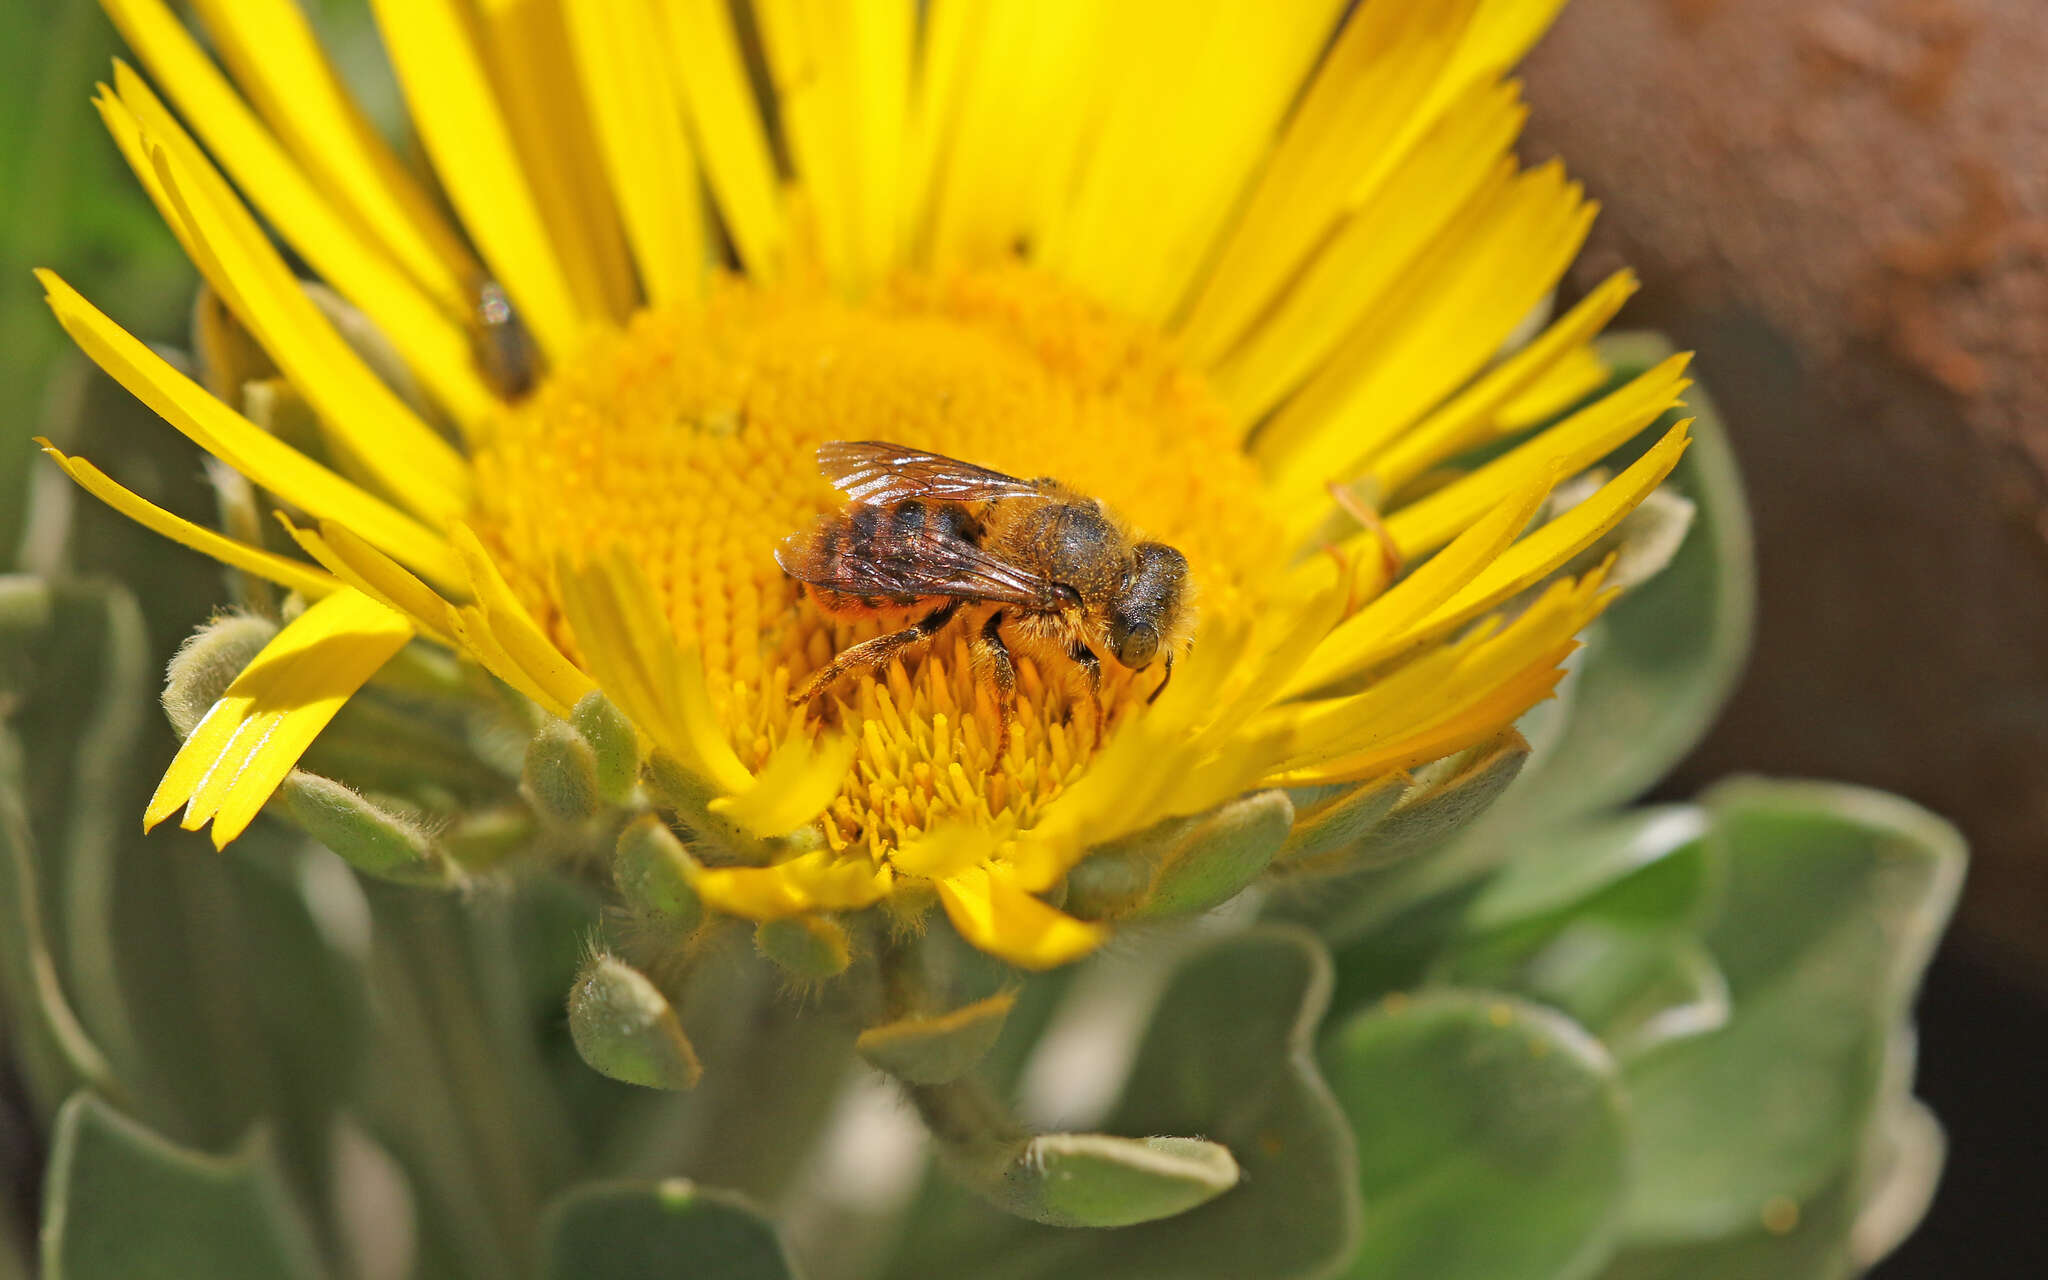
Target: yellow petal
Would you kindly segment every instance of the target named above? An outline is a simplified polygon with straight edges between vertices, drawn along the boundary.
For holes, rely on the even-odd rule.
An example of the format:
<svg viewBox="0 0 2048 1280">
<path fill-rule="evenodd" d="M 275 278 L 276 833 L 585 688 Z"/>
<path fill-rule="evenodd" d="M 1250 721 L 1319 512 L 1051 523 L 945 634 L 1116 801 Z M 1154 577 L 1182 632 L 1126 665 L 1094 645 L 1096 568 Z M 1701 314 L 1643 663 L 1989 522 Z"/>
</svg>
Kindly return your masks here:
<svg viewBox="0 0 2048 1280">
<path fill-rule="evenodd" d="M 960 821 L 943 824 L 889 852 L 889 863 L 900 872 L 936 880 L 948 878 L 981 863 L 994 854 L 999 843 L 995 830 L 987 823 Z"/>
<path fill-rule="evenodd" d="M 397 223 L 380 223 L 351 204 L 351 196 L 369 192 L 373 184 L 353 179 L 318 186 L 299 163 L 318 164 L 319 154 L 298 147 L 299 138 L 288 132 L 292 146 L 283 146 L 241 100 L 161 0 L 108 0 L 107 7 L 131 45 L 160 79 L 241 189 L 315 270 L 376 323 L 439 402 L 463 425 L 476 423 L 493 398 L 476 373 L 461 319 L 467 309 L 463 280 L 476 271 L 464 249 L 443 224 L 423 198 L 419 206 L 428 221 L 414 221 L 415 236 Z M 136 98 L 140 79 L 116 64 L 125 97 Z M 244 20 L 266 22 L 271 9 L 296 7 L 283 0 L 264 0 L 264 12 Z M 367 145 L 383 146 L 366 123 L 360 129 Z M 280 58 L 291 60 L 290 40 L 280 37 Z M 306 92 L 317 100 L 323 90 L 312 84 Z"/>
<path fill-rule="evenodd" d="M 747 80 L 744 62 L 725 0 L 668 0 L 664 5 L 669 56 L 689 115 L 695 147 L 720 212 L 749 276 L 771 278 L 782 266 L 786 229 L 778 179 L 766 135 Z"/>
<path fill-rule="evenodd" d="M 1569 363 L 1566 376 L 1542 392 L 1552 404 L 1571 392 L 1582 395 L 1605 382 L 1605 365 L 1593 356 L 1591 373 L 1578 360 L 1591 355 L 1587 345 L 1637 289 L 1634 273 L 1625 270 L 1615 273 L 1526 346 L 1490 370 L 1367 462 L 1367 469 L 1383 492 L 1397 492 L 1426 470 L 1486 441 L 1510 405 Z"/>
<path fill-rule="evenodd" d="M 461 219 L 542 349 L 558 359 L 571 354 L 591 317 L 581 310 L 553 244 L 474 39 L 470 23 L 454 0 L 371 0 L 384 43 L 407 100 L 411 118 Z"/>
<path fill-rule="evenodd" d="M 1092 125 L 1114 88 L 1112 55 L 1124 48 L 1111 37 L 1112 24 L 1131 17 L 1132 9 L 1087 0 L 963 0 L 937 6 L 927 24 L 926 72 L 917 127 L 920 147 L 929 149 L 925 183 L 930 261 L 940 266 L 983 261 L 1037 240 L 1066 198 Z"/>
<path fill-rule="evenodd" d="M 522 171 L 534 177 L 530 188 L 569 287 L 584 315 L 622 322 L 637 305 L 637 289 L 612 194 L 596 144 L 596 135 L 571 43 L 562 0 L 470 0 L 469 9 L 477 24 L 478 44 L 495 88 L 495 99 L 518 150 Z"/>
<path fill-rule="evenodd" d="M 283 146 L 277 150 L 297 163 L 350 222 L 454 315 L 465 305 L 466 282 L 476 274 L 476 263 L 429 196 L 363 113 L 295 0 L 194 0 L 220 56 Z M 256 122 L 225 124 L 218 116 L 247 113 L 160 0 L 109 0 L 107 6 L 135 47 L 248 192 L 258 187 L 226 154 L 223 133 L 230 128 L 242 133 Z M 289 219 L 276 219 L 291 236 Z"/>
<path fill-rule="evenodd" d="M 929 0 L 921 25 L 903 181 L 906 215 L 902 246 L 907 253 L 924 236 L 954 134 L 962 115 L 961 105 L 974 86 L 973 69 L 982 27 L 996 6 L 981 0 Z"/>
<path fill-rule="evenodd" d="M 693 862 L 685 865 L 690 884 L 707 906 L 723 913 L 757 921 L 773 920 L 813 912 L 856 911 L 883 899 L 894 880 L 888 868 L 874 866 L 860 859 L 839 858 L 821 851 L 769 866 L 703 868 Z"/>
<path fill-rule="evenodd" d="M 456 525 L 453 539 L 468 571 L 471 592 L 490 629 L 513 660 L 550 696 L 542 701 L 555 715 L 562 716 L 596 685 L 567 658 L 539 626 L 506 582 L 494 559 L 467 525 Z"/>
<path fill-rule="evenodd" d="M 1459 713 L 1428 728 L 1348 757 L 1330 760 L 1267 778 L 1262 785 L 1301 787 L 1365 780 L 1440 760 L 1500 735 L 1531 708 L 1552 696 L 1565 673 L 1561 666 L 1567 648 L 1543 656 L 1500 684 L 1484 698 L 1461 709 Z"/>
<path fill-rule="evenodd" d="M 908 0 L 874 0 L 850 5 L 834 0 L 758 0 L 756 7 L 774 86 L 778 112 L 802 189 L 817 216 L 824 261 L 831 277 L 856 293 L 872 285 L 896 263 L 902 239 L 905 149 L 917 7 Z"/>
<path fill-rule="evenodd" d="M 638 567 L 620 553 L 582 566 L 564 560 L 558 564 L 558 586 L 563 610 L 587 667 L 599 686 L 672 759 L 705 781 L 715 795 L 738 795 L 748 790 L 754 779 L 734 751 L 711 702 L 700 651 L 681 649 L 670 626 L 660 613 Z"/>
<path fill-rule="evenodd" d="M 648 300 L 658 307 L 697 297 L 701 291 L 707 262 L 699 174 L 680 111 L 680 89 L 674 81 L 659 21 L 643 0 L 622 0 L 612 5 L 570 4 L 564 8 L 605 168 Z"/>
<path fill-rule="evenodd" d="M 1501 203 L 1514 168 L 1509 152 L 1526 112 L 1511 86 L 1486 85 L 1453 107 L 1364 207 L 1344 220 L 1237 347 L 1215 367 L 1214 378 L 1239 422 L 1255 423 L 1318 368 L 1362 317 L 1388 301 L 1388 294 L 1425 267 L 1433 245 L 1435 256 L 1467 252 L 1468 226 Z"/>
<path fill-rule="evenodd" d="M 1442 545 L 1504 493 L 1553 467 L 1563 476 L 1570 477 L 1628 440 L 1677 403 L 1688 382 L 1683 376 L 1690 355 L 1679 353 L 1496 460 L 1386 517 L 1385 528 L 1406 557 L 1417 555 Z"/>
<path fill-rule="evenodd" d="M 145 827 L 153 826 L 181 804 L 187 806 L 183 826 L 193 830 L 212 820 L 214 846 L 221 847 L 241 833 L 342 705 L 412 637 L 407 621 L 358 591 L 339 590 L 313 605 L 272 639 L 208 712 L 174 759 L 145 812 Z"/>
<path fill-rule="evenodd" d="M 788 834 L 819 816 L 837 795 L 844 784 L 858 741 L 850 735 L 840 734 L 815 745 L 801 734 L 785 740 L 742 793 L 712 799 L 709 810 L 730 820 L 755 837 L 770 838 Z"/>
<path fill-rule="evenodd" d="M 1555 476 L 1553 472 L 1539 477 L 1503 498 L 1500 503 L 1443 549 L 1353 617 L 1340 624 L 1287 684 L 1282 696 L 1295 696 L 1371 668 L 1398 652 L 1404 633 L 1474 580 L 1521 534 L 1551 489 Z"/>
<path fill-rule="evenodd" d="M 294 450 L 224 405 L 102 314 L 53 272 L 37 271 L 58 320 L 90 358 L 150 408 L 208 452 L 259 485 L 315 515 L 347 523 L 376 546 L 438 582 L 461 581 L 460 563 L 447 543 L 419 522 Z"/>
<path fill-rule="evenodd" d="M 1419 114 L 1462 38 L 1473 11 L 1473 0 L 1417 4 L 1409 0 L 1370 0 L 1352 13 L 1295 110 L 1189 313 L 1181 335 L 1191 356 L 1205 364 L 1221 356 L 1280 292 L 1343 214 L 1369 195 L 1374 181 L 1401 157 L 1386 145 Z"/>
<path fill-rule="evenodd" d="M 166 218 L 181 225 L 195 264 L 320 418 L 329 436 L 411 510 L 438 523 L 468 509 L 471 478 L 464 458 L 423 422 L 367 365 L 320 310 L 250 216 L 175 123 L 148 102 L 130 101 L 145 132 L 157 181 L 151 192 L 160 196 Z"/>
<path fill-rule="evenodd" d="M 1499 407 L 1493 424 L 1496 435 L 1514 434 L 1560 414 L 1610 382 L 1612 369 L 1595 345 L 1590 341 L 1566 354 L 1534 378 L 1511 399 Z"/>
<path fill-rule="evenodd" d="M 276 515 L 296 543 L 340 581 L 409 618 L 419 631 L 453 647 L 451 606 L 413 575 L 342 526 L 324 521 L 319 532 L 298 528 L 282 511 Z"/>
<path fill-rule="evenodd" d="M 1447 632 L 1522 591 L 1563 566 L 1613 529 L 1669 475 L 1689 444 L 1690 418 L 1676 425 L 1643 456 L 1591 496 L 1509 548 L 1455 594 L 1399 638 L 1398 645 L 1410 645 Z"/>
<path fill-rule="evenodd" d="M 1262 427 L 1253 445 L 1274 487 L 1307 497 L 1329 480 L 1348 480 L 1360 474 L 1368 458 L 1479 370 L 1562 275 L 1589 230 L 1595 209 L 1555 163 L 1520 176 L 1483 214 L 1419 261 L 1392 294 L 1351 329 L 1319 372 Z"/>
<path fill-rule="evenodd" d="M 1292 104 L 1310 65 L 1328 41 L 1343 5 L 1314 0 L 1275 5 L 1253 0 L 1126 0 L 1116 6 L 1129 35 L 1106 110 L 1091 125 L 1074 192 L 1048 227 L 1038 261 L 1112 309 L 1158 321 L 1171 313 L 1204 263 L 1225 217 L 1235 209 L 1247 176 L 1266 152 L 1283 113 Z"/>
<path fill-rule="evenodd" d="M 116 483 L 89 462 L 66 455 L 40 437 L 37 442 L 75 482 L 109 506 L 152 531 L 228 565 L 295 591 L 310 599 L 318 599 L 337 590 L 339 582 L 314 567 L 232 539 L 166 511 Z"/>
<path fill-rule="evenodd" d="M 1601 589 L 1605 569 L 1548 588 L 1515 619 L 1503 625 L 1498 617 L 1481 623 L 1452 645 L 1427 648 L 1354 694 L 1275 708 L 1262 718 L 1261 727 L 1288 735 L 1282 772 L 1375 753 L 1436 727 L 1485 699 L 1531 665 L 1554 666 L 1574 647 L 1576 633 L 1601 611 L 1613 593 Z"/>
<path fill-rule="evenodd" d="M 946 913 L 963 938 L 978 948 L 1022 968 L 1038 970 L 1052 968 L 1074 961 L 1098 948 L 1110 936 L 1107 928 L 1070 917 L 980 867 L 935 883 Z"/>
</svg>

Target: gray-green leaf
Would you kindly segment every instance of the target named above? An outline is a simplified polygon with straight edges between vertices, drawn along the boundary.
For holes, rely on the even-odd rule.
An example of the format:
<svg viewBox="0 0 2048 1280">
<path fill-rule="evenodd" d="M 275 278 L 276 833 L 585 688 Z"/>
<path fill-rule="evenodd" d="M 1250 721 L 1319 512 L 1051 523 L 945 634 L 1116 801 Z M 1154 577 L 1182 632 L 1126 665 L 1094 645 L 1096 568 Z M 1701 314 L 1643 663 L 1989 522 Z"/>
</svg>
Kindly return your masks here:
<svg viewBox="0 0 2048 1280">
<path fill-rule="evenodd" d="M 1660 572 L 1619 600 L 1586 636 L 1587 650 L 1576 666 L 1570 711 L 1561 740 L 1533 762 L 1522 781 L 1495 813 L 1518 824 L 1563 818 L 1627 801 L 1652 785 L 1698 741 L 1732 690 L 1749 649 L 1754 623 L 1755 569 L 1750 522 L 1736 463 L 1710 396 L 1698 384 L 1688 389 L 1684 408 L 1673 410 L 1607 463 L 1624 467 L 1680 418 L 1693 418 L 1692 443 L 1666 485 L 1695 504 L 1692 524 L 1679 548 Z M 1620 380 L 1633 376 L 1671 354 L 1671 344 L 1659 334 L 1612 335 L 1598 345 Z M 1514 829 L 1489 822 L 1488 833 Z"/>
<path fill-rule="evenodd" d="M 42 1265 L 46 1280 L 180 1280 L 201 1276 L 214 1280 L 310 1280 L 323 1274 L 309 1234 L 290 1200 L 260 1136 L 231 1157 L 215 1157 L 180 1148 L 126 1118 L 91 1094 L 78 1094 L 61 1107 L 56 1124 L 42 1236 Z"/>
<path fill-rule="evenodd" d="M 1770 1204 L 1804 1205 L 1842 1178 L 1862 1147 L 1883 1094 L 1888 1055 L 1922 970 L 1954 902 L 1964 860 L 1962 841 L 1946 823 L 1895 797 L 1846 786 L 1740 780 L 1708 795 L 1712 842 L 1726 870 L 1725 905 L 1707 940 L 1729 984 L 1733 1015 L 1723 1030 L 1663 1046 L 1630 1063 L 1627 1074 L 1638 1130 L 1638 1169 L 1630 1207 L 1629 1234 L 1643 1243 L 1701 1240 L 1755 1227 Z"/>
<path fill-rule="evenodd" d="M 1353 1018 L 1329 1038 L 1322 1054 L 1327 1076 L 1353 1127 L 1366 1210 L 1363 1246 L 1345 1274 L 1363 1280 L 1549 1280 L 1588 1275 L 1609 1256 L 1622 1210 L 1628 1141 L 1623 1097 L 1613 1062 L 1597 1041 L 1557 1013 L 1497 995 L 1446 991 L 1396 998 Z"/>
<path fill-rule="evenodd" d="M 654 1183 L 592 1185 L 570 1192 L 551 1206 L 543 1223 L 542 1274 L 549 1280 L 647 1280 L 686 1276 L 693 1280 L 794 1280 L 796 1275 L 771 1222 L 737 1196 L 702 1188 L 686 1180 L 672 1179 Z"/>
</svg>

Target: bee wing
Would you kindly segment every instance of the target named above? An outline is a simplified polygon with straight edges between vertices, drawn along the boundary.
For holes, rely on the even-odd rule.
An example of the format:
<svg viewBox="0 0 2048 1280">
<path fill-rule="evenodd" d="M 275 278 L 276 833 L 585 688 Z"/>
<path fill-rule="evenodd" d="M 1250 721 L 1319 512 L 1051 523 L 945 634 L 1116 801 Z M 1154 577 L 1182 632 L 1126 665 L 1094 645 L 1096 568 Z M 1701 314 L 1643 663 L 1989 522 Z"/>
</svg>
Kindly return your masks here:
<svg viewBox="0 0 2048 1280">
<path fill-rule="evenodd" d="M 819 447 L 816 457 L 821 473 L 853 502 L 883 506 L 918 497 L 951 501 L 978 502 L 1040 495 L 1041 489 L 1032 482 L 939 455 L 884 441 L 833 441 Z"/>
<path fill-rule="evenodd" d="M 892 544 L 885 554 L 855 554 L 832 548 L 830 540 L 816 532 L 791 536 L 776 552 L 777 563 L 794 578 L 813 586 L 858 597 L 937 597 L 1043 607 L 1055 597 L 1051 582 L 1040 575 L 997 557 L 975 543 L 935 530 L 921 529 Z"/>
</svg>

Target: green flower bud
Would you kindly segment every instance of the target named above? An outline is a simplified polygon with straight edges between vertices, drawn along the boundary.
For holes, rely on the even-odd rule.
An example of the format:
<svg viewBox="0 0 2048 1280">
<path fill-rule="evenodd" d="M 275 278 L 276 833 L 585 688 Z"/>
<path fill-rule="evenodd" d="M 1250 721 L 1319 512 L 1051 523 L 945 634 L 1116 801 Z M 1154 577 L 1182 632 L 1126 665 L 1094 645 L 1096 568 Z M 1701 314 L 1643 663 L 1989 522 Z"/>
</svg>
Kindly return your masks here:
<svg viewBox="0 0 2048 1280">
<path fill-rule="evenodd" d="M 542 727 L 527 746 L 522 774 L 524 790 L 537 811 L 550 820 L 567 826 L 580 825 L 595 816 L 600 806 L 597 756 L 587 741 L 570 724 L 551 720 Z"/>
<path fill-rule="evenodd" d="M 503 806 L 463 812 L 441 836 L 441 842 L 460 865 L 467 868 L 480 868 L 503 860 L 525 849 L 533 837 L 536 825 L 533 815 L 524 805 L 508 804 Z"/>
<path fill-rule="evenodd" d="M 963 1076 L 992 1048 L 1016 999 L 1013 993 L 1004 992 L 940 1015 L 907 1017 L 863 1031 L 856 1041 L 856 1049 L 871 1065 L 898 1079 L 915 1084 L 939 1084 Z"/>
<path fill-rule="evenodd" d="M 599 691 L 594 690 L 582 698 L 571 711 L 570 723 L 594 752 L 598 793 L 609 803 L 622 804 L 630 797 L 638 780 L 639 762 L 638 744 L 634 728 L 622 712 Z"/>
<path fill-rule="evenodd" d="M 1066 1227 L 1119 1227 L 1175 1216 L 1231 1190 L 1240 1178 L 1239 1165 L 1223 1145 L 1196 1138 L 1163 1136 L 1137 1139 L 1098 1134 L 1048 1134 L 1032 1139 L 1021 1156 L 1010 1164 L 994 1197 L 1008 1211 L 1039 1222 Z"/>
<path fill-rule="evenodd" d="M 1148 844 L 1130 843 L 1108 846 L 1090 854 L 1072 868 L 1067 875 L 1064 911 L 1084 920 L 1109 920 L 1128 915 L 1143 903 L 1152 888 L 1158 860 L 1157 851 Z"/>
<path fill-rule="evenodd" d="M 452 867 L 430 836 L 410 820 L 383 808 L 336 781 L 297 769 L 288 776 L 276 798 L 283 817 L 362 872 L 383 879 L 415 884 L 444 883 L 452 878 Z"/>
<path fill-rule="evenodd" d="M 1487 810 L 1519 773 L 1529 754 L 1528 744 L 1512 731 L 1507 738 L 1484 744 L 1416 775 L 1415 783 L 1353 853 L 1349 868 L 1386 865 L 1439 845 Z"/>
<path fill-rule="evenodd" d="M 1357 784 L 1325 789 L 1335 794 L 1309 794 L 1296 799 L 1300 809 L 1296 825 L 1274 860 L 1276 866 L 1290 872 L 1316 872 L 1326 860 L 1344 860 L 1389 813 L 1409 789 L 1409 776 L 1398 772 Z"/>
<path fill-rule="evenodd" d="M 210 620 L 184 642 L 169 663 L 161 701 L 170 723 L 181 737 L 187 737 L 234 680 L 278 631 L 275 622 L 249 614 L 229 613 Z"/>
<path fill-rule="evenodd" d="M 850 940 L 845 929 L 835 921 L 822 916 L 795 916 L 763 922 L 756 927 L 755 941 L 760 951 L 794 977 L 808 981 L 827 979 L 844 972 L 851 962 Z"/>
<path fill-rule="evenodd" d="M 629 823 L 620 834 L 613 859 L 614 881 L 624 901 L 635 912 L 660 918 L 682 933 L 693 932 L 702 921 L 703 906 L 687 880 L 688 853 L 679 839 L 657 815 L 646 814 Z"/>
<path fill-rule="evenodd" d="M 1209 910 L 1231 899 L 1266 869 L 1288 835 L 1293 819 L 1292 803 L 1283 791 L 1269 790 L 1242 798 L 1202 816 L 1168 848 L 1152 892 L 1133 914 L 1142 917 L 1191 914 Z"/>
<path fill-rule="evenodd" d="M 568 1005 L 569 1024 L 575 1045 L 588 1066 L 614 1079 L 650 1088 L 679 1090 L 694 1087 L 701 1075 L 701 1065 L 668 1000 L 646 976 L 613 956 L 599 953 L 584 969 L 573 986 Z"/>
</svg>

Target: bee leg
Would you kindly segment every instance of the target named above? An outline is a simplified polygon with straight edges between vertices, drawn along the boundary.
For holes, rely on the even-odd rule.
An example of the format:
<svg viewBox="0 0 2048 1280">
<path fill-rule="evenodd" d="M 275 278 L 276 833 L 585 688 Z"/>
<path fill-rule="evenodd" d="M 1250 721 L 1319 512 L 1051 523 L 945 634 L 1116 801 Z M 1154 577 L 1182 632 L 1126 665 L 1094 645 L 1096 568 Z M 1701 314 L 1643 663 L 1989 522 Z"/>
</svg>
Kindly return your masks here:
<svg viewBox="0 0 2048 1280">
<path fill-rule="evenodd" d="M 1154 704 L 1170 682 L 1174 667 L 1174 656 L 1170 651 L 1164 658 L 1164 673 L 1159 683 L 1147 698 L 1147 705 Z"/>
<path fill-rule="evenodd" d="M 1101 663 L 1097 655 L 1082 642 L 1075 640 L 1069 646 L 1069 656 L 1082 673 L 1090 710 L 1093 747 L 1099 748 L 1103 737 L 1104 714 L 1100 699 Z"/>
<path fill-rule="evenodd" d="M 1015 711 L 1016 674 L 1013 660 L 999 632 L 1005 616 L 999 609 L 986 620 L 970 646 L 970 658 L 976 675 L 989 689 L 997 710 L 999 721 L 991 768 L 995 768 L 1006 752 Z"/>
<path fill-rule="evenodd" d="M 950 621 L 960 606 L 955 600 L 939 607 L 910 627 L 865 641 L 845 649 L 811 676 L 802 688 L 790 696 L 791 705 L 804 705 L 823 693 L 843 675 L 859 669 L 879 669 L 903 652 L 932 638 Z"/>
</svg>

